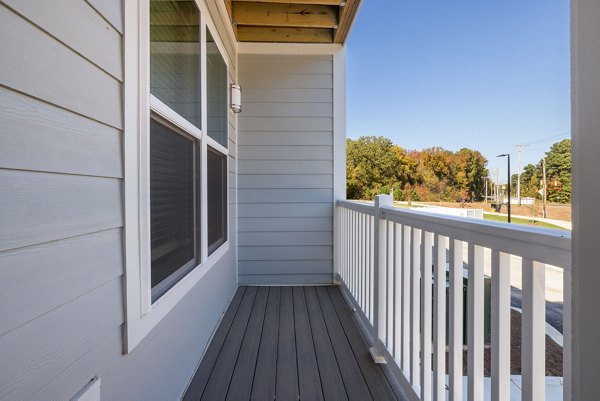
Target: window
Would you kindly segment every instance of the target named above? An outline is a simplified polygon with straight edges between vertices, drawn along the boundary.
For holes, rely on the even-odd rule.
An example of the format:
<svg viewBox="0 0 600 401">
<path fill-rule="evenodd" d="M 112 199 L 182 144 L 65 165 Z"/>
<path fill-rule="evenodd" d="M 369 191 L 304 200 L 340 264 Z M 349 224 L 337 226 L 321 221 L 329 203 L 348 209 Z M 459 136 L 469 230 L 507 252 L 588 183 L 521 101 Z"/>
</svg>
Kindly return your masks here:
<svg viewBox="0 0 600 401">
<path fill-rule="evenodd" d="M 152 118 L 150 124 L 150 186 L 151 250 L 151 284 L 153 301 L 161 296 L 188 272 L 200 263 L 199 229 L 200 225 L 200 217 L 198 189 L 199 168 L 198 157 L 198 141 L 193 137 L 183 134 Z"/>
<path fill-rule="evenodd" d="M 209 146 L 207 156 L 208 188 L 208 251 L 211 255 L 227 238 L 227 220 L 226 216 L 227 204 L 227 157 Z"/>
<path fill-rule="evenodd" d="M 150 181 L 150 200 L 151 294 L 153 303 L 191 270 L 201 263 L 199 227 L 201 223 L 199 187 L 199 140 L 202 134 L 185 124 L 177 128 L 177 123 L 169 125 L 150 115 L 150 155 L 149 159 Z M 200 17 L 195 1 L 176 1 L 150 0 L 150 93 L 155 102 L 151 102 L 151 107 L 155 112 L 189 123 L 195 128 L 202 129 Z"/>
<path fill-rule="evenodd" d="M 148 0 L 125 3 L 126 22 L 125 49 L 125 110 L 125 245 L 127 314 L 125 347 L 127 352 L 134 348 L 152 329 L 221 258 L 229 249 L 227 226 L 228 222 L 228 91 L 229 85 L 228 64 L 223 56 L 221 43 L 211 30 L 205 3 L 188 0 Z"/>
<path fill-rule="evenodd" d="M 206 31 L 207 42 L 206 46 L 207 60 L 207 99 L 208 103 L 207 126 L 207 134 L 219 144 L 226 148 L 228 144 L 228 90 L 227 67 L 209 30 Z M 227 221 L 226 217 L 227 203 L 227 155 L 210 146 L 207 153 L 208 197 L 208 249 L 209 255 L 227 240 Z"/>
</svg>

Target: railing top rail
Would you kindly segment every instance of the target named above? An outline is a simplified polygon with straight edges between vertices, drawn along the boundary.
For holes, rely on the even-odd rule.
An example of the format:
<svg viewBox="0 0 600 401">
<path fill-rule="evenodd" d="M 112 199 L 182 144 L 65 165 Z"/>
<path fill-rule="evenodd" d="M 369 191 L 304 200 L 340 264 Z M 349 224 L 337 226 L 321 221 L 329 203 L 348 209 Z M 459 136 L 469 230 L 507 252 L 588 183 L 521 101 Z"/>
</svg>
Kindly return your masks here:
<svg viewBox="0 0 600 401">
<path fill-rule="evenodd" d="M 380 208 L 381 218 L 418 229 L 424 230 L 457 240 L 463 241 L 502 252 L 571 270 L 571 233 L 567 231 L 533 227 L 454 216 L 436 215 L 431 213 L 385 206 Z M 338 205 L 372 215 L 376 212 L 374 205 L 363 202 L 338 201 Z"/>
<path fill-rule="evenodd" d="M 342 206 L 348 209 L 356 211 L 372 216 L 374 215 L 375 209 L 373 204 L 368 202 L 358 201 L 338 200 L 336 205 Z"/>
</svg>

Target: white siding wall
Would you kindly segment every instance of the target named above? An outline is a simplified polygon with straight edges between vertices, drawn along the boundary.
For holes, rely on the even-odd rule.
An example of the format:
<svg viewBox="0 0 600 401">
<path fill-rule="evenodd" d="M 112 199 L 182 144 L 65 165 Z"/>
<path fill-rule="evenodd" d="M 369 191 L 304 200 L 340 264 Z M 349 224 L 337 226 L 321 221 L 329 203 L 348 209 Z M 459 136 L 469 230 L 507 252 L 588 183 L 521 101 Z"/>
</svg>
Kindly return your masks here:
<svg viewBox="0 0 600 401">
<path fill-rule="evenodd" d="M 122 0 L 52 0 L 40 1 L 4 0 L 0 8 L 0 400 L 68 400 L 95 375 L 101 378 L 103 400 L 175 400 L 184 392 L 212 333 L 236 287 L 236 143 L 235 118 L 230 113 L 230 251 L 129 355 L 122 355 L 123 293 L 123 160 L 122 70 L 123 23 Z M 235 48 L 228 42 L 227 50 Z M 217 9 L 211 2 L 211 12 Z"/>
<path fill-rule="evenodd" d="M 333 65 L 332 56 L 239 55 L 239 79 L 243 89 L 243 110 L 239 118 L 239 249 L 239 284 L 311 284 L 332 283 L 333 237 Z"/>
</svg>

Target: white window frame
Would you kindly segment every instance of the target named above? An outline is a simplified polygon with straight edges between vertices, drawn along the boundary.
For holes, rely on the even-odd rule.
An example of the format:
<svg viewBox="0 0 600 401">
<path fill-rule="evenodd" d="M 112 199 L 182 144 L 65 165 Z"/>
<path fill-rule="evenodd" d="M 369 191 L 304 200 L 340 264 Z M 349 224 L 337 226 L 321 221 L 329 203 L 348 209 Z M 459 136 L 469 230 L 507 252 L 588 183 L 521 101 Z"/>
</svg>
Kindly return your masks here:
<svg viewBox="0 0 600 401">
<path fill-rule="evenodd" d="M 207 201 L 207 147 L 210 146 L 224 155 L 227 161 L 226 185 L 229 189 L 229 150 L 207 135 L 205 129 L 207 123 L 206 28 L 210 31 L 227 67 L 227 76 L 231 70 L 231 64 L 204 0 L 195 0 L 200 12 L 201 88 L 201 129 L 190 123 L 157 98 L 150 94 L 149 35 L 149 0 L 133 0 L 124 2 L 125 20 L 124 44 L 124 198 L 125 310 L 126 314 L 123 346 L 125 354 L 131 352 L 203 277 L 217 264 L 229 250 L 231 234 L 228 229 L 227 240 L 209 256 L 208 252 Z M 188 273 L 156 301 L 152 302 L 151 292 L 150 237 L 150 210 L 149 127 L 151 111 L 170 123 L 198 139 L 200 146 L 200 168 L 201 180 L 200 212 L 201 235 L 200 264 Z M 228 200 L 225 205 L 228 225 L 231 214 Z"/>
</svg>

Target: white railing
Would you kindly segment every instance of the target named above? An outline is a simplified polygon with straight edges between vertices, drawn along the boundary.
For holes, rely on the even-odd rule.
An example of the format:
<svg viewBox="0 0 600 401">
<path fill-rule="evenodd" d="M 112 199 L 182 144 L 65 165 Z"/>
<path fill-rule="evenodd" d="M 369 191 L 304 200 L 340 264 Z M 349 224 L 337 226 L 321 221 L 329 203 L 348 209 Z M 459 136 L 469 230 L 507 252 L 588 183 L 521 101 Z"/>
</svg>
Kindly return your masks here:
<svg viewBox="0 0 600 401">
<path fill-rule="evenodd" d="M 515 256 L 520 258 L 522 271 L 522 347 L 521 351 L 522 401 L 544 401 L 545 395 L 545 264 L 557 266 L 564 270 L 563 340 L 564 348 L 564 397 L 566 401 L 570 381 L 570 233 L 459 217 L 437 215 L 394 208 L 389 195 L 379 195 L 374 204 L 339 200 L 336 209 L 336 278 L 343 286 L 372 336 L 372 354 L 377 362 L 385 362 L 411 400 L 440 400 L 463 401 L 463 391 L 470 401 L 484 401 L 484 269 L 491 278 L 491 385 L 487 399 L 502 401 L 510 399 L 510 338 L 511 288 L 510 265 Z M 467 319 L 467 386 L 463 389 L 463 321 Z M 466 270 L 467 279 L 467 316 L 463 316 L 463 278 Z M 446 314 L 446 292 L 448 279 L 448 306 Z M 449 335 L 446 340 L 446 323 Z"/>
</svg>

